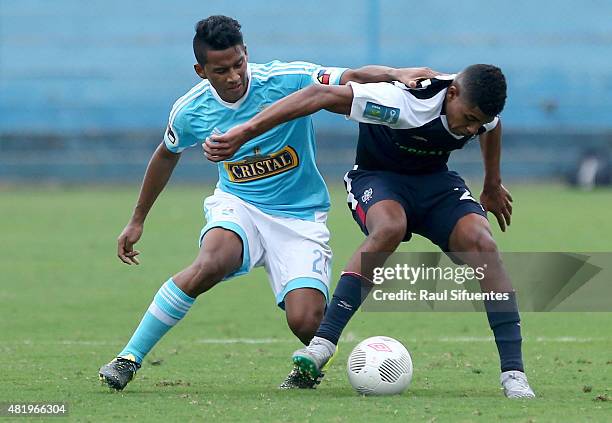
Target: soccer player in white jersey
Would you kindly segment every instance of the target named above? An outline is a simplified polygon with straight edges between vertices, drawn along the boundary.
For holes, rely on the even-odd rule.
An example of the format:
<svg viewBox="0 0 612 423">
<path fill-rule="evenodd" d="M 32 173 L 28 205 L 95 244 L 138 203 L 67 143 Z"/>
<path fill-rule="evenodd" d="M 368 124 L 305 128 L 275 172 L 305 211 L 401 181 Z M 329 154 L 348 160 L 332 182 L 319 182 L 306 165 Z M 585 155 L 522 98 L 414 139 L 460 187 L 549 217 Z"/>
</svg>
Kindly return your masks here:
<svg viewBox="0 0 612 423">
<path fill-rule="evenodd" d="M 199 236 L 200 250 L 192 264 L 167 280 L 157 293 L 132 337 L 118 356 L 99 370 L 100 378 L 112 389 L 122 390 L 138 370 L 145 356 L 164 334 L 183 318 L 197 297 L 223 280 L 249 272 L 255 266 L 265 266 L 278 305 L 285 310 L 288 326 L 304 345 L 310 342 L 324 314 L 328 296 L 331 253 L 326 222 L 329 200 L 327 189 L 315 163 L 316 148 L 311 117 L 304 117 L 282 126 L 245 144 L 228 160 L 218 164 L 219 180 L 214 194 L 204 200 L 206 223 Z M 126 264 L 138 264 L 139 251 L 133 248 L 142 235 L 145 218 L 169 179 L 184 149 L 200 145 L 207 138 L 246 121 L 274 102 L 313 83 L 336 85 L 349 81 L 366 82 L 400 80 L 413 85 L 415 78 L 432 76 L 430 69 L 395 69 L 379 66 L 370 66 L 355 70 L 322 67 L 306 62 L 283 63 L 278 61 L 262 64 L 249 63 L 238 21 L 224 16 L 212 16 L 197 23 L 193 44 L 196 60 L 195 71 L 203 80 L 174 104 L 163 140 L 150 160 L 132 217 L 118 238 L 117 256 Z M 309 388 L 315 386 L 313 380 L 294 370 L 280 387 L 287 388 Z"/>
<path fill-rule="evenodd" d="M 362 266 L 362 253 L 372 253 L 383 259 L 415 233 L 425 236 L 455 260 L 476 267 L 485 265 L 484 278 L 479 282 L 484 292 L 505 293 L 504 300 L 485 300 L 484 304 L 499 353 L 501 372 L 500 381 L 508 398 L 533 398 L 535 394 L 527 382 L 522 359 L 520 317 L 512 285 L 503 265 L 486 216 L 486 211 L 492 211 L 503 231 L 510 222 L 512 209 L 510 193 L 502 186 L 500 172 L 501 122 L 498 116 L 505 104 L 507 87 L 503 73 L 495 65 L 471 65 L 457 75 L 441 76 L 422 82 L 416 90 L 394 83 L 361 84 L 350 82 L 344 86 L 332 87 L 312 86 L 283 99 L 248 122 L 206 142 L 205 151 L 213 161 L 222 159 L 243 143 L 277 125 L 323 109 L 346 115 L 359 123 L 356 165 L 345 177 L 349 204 L 353 217 L 367 237 L 350 259 L 342 274 L 320 327 L 310 344 L 293 355 L 294 364 L 305 373 L 316 378 L 333 355 L 341 333 L 372 287 L 372 269 L 385 263 Z M 474 199 L 462 178 L 446 166 L 452 150 L 462 147 L 479 134 L 485 169 L 484 185 L 480 204 Z"/>
</svg>

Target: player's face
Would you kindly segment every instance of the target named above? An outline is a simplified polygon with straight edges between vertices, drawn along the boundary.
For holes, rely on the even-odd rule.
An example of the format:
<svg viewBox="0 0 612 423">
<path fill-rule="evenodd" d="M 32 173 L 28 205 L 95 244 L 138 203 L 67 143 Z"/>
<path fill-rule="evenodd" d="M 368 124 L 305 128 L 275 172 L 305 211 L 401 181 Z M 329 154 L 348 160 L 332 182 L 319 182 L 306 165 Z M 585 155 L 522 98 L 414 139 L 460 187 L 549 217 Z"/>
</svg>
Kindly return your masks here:
<svg viewBox="0 0 612 423">
<path fill-rule="evenodd" d="M 247 66 L 248 57 L 245 46 L 237 45 L 224 50 L 206 50 L 206 64 L 202 67 L 196 63 L 195 69 L 199 76 L 209 81 L 222 99 L 228 102 L 235 102 L 241 98 L 245 93 L 248 85 Z"/>
<path fill-rule="evenodd" d="M 494 118 L 483 113 L 478 106 L 473 105 L 460 96 L 460 89 L 456 86 L 452 85 L 447 92 L 445 103 L 446 114 L 449 130 L 456 135 L 465 136 L 471 136 L 476 135 L 481 126 L 492 121 Z"/>
</svg>

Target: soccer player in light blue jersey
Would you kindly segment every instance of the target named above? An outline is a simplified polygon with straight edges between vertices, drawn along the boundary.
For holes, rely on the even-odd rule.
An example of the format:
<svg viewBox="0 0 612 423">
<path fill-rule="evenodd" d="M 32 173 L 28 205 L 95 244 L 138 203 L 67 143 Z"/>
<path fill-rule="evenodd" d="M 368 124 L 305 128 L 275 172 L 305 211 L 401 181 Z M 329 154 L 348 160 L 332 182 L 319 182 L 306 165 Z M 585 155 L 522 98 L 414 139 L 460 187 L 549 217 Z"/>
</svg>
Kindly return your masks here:
<svg viewBox="0 0 612 423">
<path fill-rule="evenodd" d="M 124 388 L 140 367 L 145 356 L 169 329 L 185 316 L 197 297 L 222 281 L 248 272 L 255 266 L 265 266 L 278 306 L 284 309 L 289 327 L 302 343 L 308 344 L 316 332 L 324 313 L 329 293 L 331 251 L 326 220 L 330 202 L 327 189 L 315 163 L 316 146 L 311 118 L 307 116 L 287 123 L 245 144 L 230 158 L 218 164 L 219 181 L 213 194 L 204 200 L 206 223 L 199 236 L 200 251 L 192 264 L 167 280 L 158 291 L 131 339 L 117 357 L 100 369 L 100 377 L 109 387 L 119 390 Z M 184 149 L 201 145 L 210 135 L 222 133 L 237 125 L 245 122 L 272 103 L 313 83 L 335 85 L 349 81 L 370 82 L 398 80 L 413 85 L 416 78 L 433 76 L 430 69 L 395 69 L 379 66 L 370 66 L 355 70 L 328 68 L 305 62 L 255 64 L 249 62 L 238 21 L 224 16 L 211 16 L 197 24 L 193 44 L 196 61 L 195 71 L 203 80 L 174 104 L 163 140 L 150 159 L 133 216 L 118 238 L 118 257 L 126 264 L 138 264 L 139 251 L 133 248 L 142 235 L 145 218 L 169 179 Z M 286 388 L 312 388 L 317 382 L 294 370 L 280 387 Z"/>
</svg>

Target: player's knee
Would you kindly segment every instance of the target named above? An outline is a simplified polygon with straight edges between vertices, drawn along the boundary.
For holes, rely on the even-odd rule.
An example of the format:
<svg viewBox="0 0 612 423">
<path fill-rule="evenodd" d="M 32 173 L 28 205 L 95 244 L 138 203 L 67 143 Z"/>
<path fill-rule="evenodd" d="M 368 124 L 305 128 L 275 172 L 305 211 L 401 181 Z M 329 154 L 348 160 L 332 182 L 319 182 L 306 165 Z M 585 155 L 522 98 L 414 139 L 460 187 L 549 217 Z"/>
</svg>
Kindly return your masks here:
<svg viewBox="0 0 612 423">
<path fill-rule="evenodd" d="M 479 252 L 492 253 L 497 253 L 498 249 L 497 245 L 491 234 L 486 232 L 481 236 L 477 240 L 476 246 Z"/>
<path fill-rule="evenodd" d="M 191 286 L 198 287 L 203 292 L 213 286 L 224 278 L 230 271 L 221 259 L 211 255 L 209 256 L 200 257 L 189 266 L 190 284 Z"/>
<path fill-rule="evenodd" d="M 485 230 L 476 230 L 468 233 L 464 235 L 463 243 L 463 248 L 465 252 L 492 253 L 497 253 L 498 250 L 497 245 L 491 234 Z"/>
<path fill-rule="evenodd" d="M 406 233 L 406 227 L 405 223 L 396 221 L 389 220 L 380 223 L 371 231 L 368 237 L 370 240 L 380 247 L 380 251 L 393 251 L 401 243 Z"/>
</svg>

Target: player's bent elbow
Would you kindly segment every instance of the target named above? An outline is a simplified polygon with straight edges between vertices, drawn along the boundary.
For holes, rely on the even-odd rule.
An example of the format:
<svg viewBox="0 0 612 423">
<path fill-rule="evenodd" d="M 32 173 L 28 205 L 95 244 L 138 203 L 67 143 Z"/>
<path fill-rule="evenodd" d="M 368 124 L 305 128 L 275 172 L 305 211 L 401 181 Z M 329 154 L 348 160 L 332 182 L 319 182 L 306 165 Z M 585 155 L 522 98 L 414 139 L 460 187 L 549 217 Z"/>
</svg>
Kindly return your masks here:
<svg viewBox="0 0 612 423">
<path fill-rule="evenodd" d="M 297 107 L 295 111 L 298 116 L 302 116 L 314 113 L 320 110 L 327 108 L 327 104 L 333 100 L 328 91 L 329 86 L 317 85 L 312 85 L 293 95 L 294 99 L 293 107 Z"/>
<path fill-rule="evenodd" d="M 342 86 L 319 86 L 316 95 L 316 100 L 318 103 L 318 110 L 325 109 L 332 112 L 340 114 L 350 114 L 350 112 L 353 96 L 352 88 L 346 84 Z"/>
<path fill-rule="evenodd" d="M 312 100 L 320 109 L 326 107 L 327 102 L 331 101 L 332 97 L 330 95 L 330 86 L 324 85 L 319 85 L 317 84 L 309 86 L 306 90 L 308 98 Z"/>
<path fill-rule="evenodd" d="M 324 109 L 337 113 L 341 113 L 346 114 L 346 109 L 350 110 L 350 106 L 352 102 L 352 89 L 348 86 L 312 85 L 289 96 L 285 105 L 290 109 L 289 115 L 291 119 L 311 114 Z"/>
</svg>

